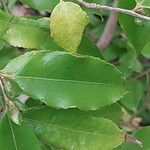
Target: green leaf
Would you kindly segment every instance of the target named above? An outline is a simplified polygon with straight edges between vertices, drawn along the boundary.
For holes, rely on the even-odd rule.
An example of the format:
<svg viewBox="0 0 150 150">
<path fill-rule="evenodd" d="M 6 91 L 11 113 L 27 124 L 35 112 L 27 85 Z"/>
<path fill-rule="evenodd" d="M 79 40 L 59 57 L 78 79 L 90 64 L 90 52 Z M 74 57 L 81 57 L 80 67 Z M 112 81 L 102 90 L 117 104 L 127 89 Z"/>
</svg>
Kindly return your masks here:
<svg viewBox="0 0 150 150">
<path fill-rule="evenodd" d="M 39 108 L 43 107 L 43 102 L 35 100 L 35 99 L 30 98 L 25 102 L 25 107 L 26 105 L 27 109 Z"/>
<path fill-rule="evenodd" d="M 126 53 L 121 56 L 119 61 L 120 63 L 120 65 L 118 67 L 120 71 L 128 76 L 132 74 L 134 70 L 135 73 L 136 72 L 140 72 L 138 73 L 142 72 L 142 68 L 143 69 L 141 64 L 139 60 L 138 59 L 136 51 L 132 46 L 130 46 L 131 44 L 127 46 L 127 50 Z"/>
<path fill-rule="evenodd" d="M 136 0 L 137 3 L 137 7 L 139 8 L 143 7 L 141 8 L 146 8 L 150 9 L 150 0 Z"/>
<path fill-rule="evenodd" d="M 41 140 L 40 142 L 42 143 L 42 150 L 63 150 L 58 148 L 57 148 L 48 143 L 45 142 Z"/>
<path fill-rule="evenodd" d="M 142 51 L 147 43 L 150 43 L 150 34 L 148 34 L 150 31 L 150 22 L 146 21 L 143 21 L 135 18 L 128 15 L 123 14 L 119 14 L 118 16 L 119 22 L 127 37 L 130 42 L 131 42 L 138 54 Z M 135 9 L 133 8 L 137 5 L 136 4 L 134 0 L 120 0 L 119 3 L 118 7 L 129 9 Z"/>
<path fill-rule="evenodd" d="M 130 110 L 135 111 L 136 111 L 137 108 L 141 99 L 142 99 L 144 94 L 144 90 L 143 86 L 139 81 L 135 80 L 128 80 L 126 84 L 126 87 L 128 91 L 130 91 L 129 93 L 124 96 L 121 100 L 121 102 L 124 106 Z"/>
<path fill-rule="evenodd" d="M 138 145 L 133 144 L 129 143 L 126 143 L 122 145 L 118 148 L 115 150 L 149 150 L 150 148 L 149 136 L 150 134 L 150 126 L 146 126 L 148 127 L 144 127 L 134 132 L 132 135 L 136 138 L 142 142 L 143 147 L 141 147 Z"/>
<path fill-rule="evenodd" d="M 18 0 L 24 4 L 29 6 L 40 11 L 47 11 L 51 12 L 54 8 L 60 1 L 61 0 L 50 0 L 52 1 L 46 0 Z"/>
<path fill-rule="evenodd" d="M 9 62 L 9 61 L 18 56 L 18 55 L 15 48 L 9 48 L 11 47 L 5 48 L 5 47 L 1 49 L 0 52 L 0 69 L 3 69 Z"/>
<path fill-rule="evenodd" d="M 36 150 L 41 150 L 40 145 L 38 142 L 38 141 L 35 136 L 30 129 L 31 128 L 26 127 L 26 125 L 24 123 L 20 126 L 17 125 L 12 122 L 11 121 L 8 115 L 5 115 L 0 122 L 0 149 L 3 150 Z"/>
<path fill-rule="evenodd" d="M 95 111 L 90 111 L 86 112 L 87 114 L 92 116 L 99 117 L 103 117 L 108 119 L 112 121 L 117 124 L 121 124 L 120 123 L 123 117 L 123 113 L 120 106 L 118 106 L 120 105 L 116 103 L 108 106 L 107 106 Z"/>
<path fill-rule="evenodd" d="M 77 53 L 84 55 L 88 55 L 101 58 L 102 59 L 104 59 L 99 49 L 94 42 L 91 41 L 87 36 L 83 35 L 83 37 L 77 51 Z"/>
<path fill-rule="evenodd" d="M 5 45 L 5 41 L 4 43 L 1 39 L 0 41 L 0 52 L 1 50 Z"/>
<path fill-rule="evenodd" d="M 123 117 L 123 114 L 122 109 L 119 104 L 115 103 L 116 104 L 109 105 L 98 110 L 94 110 L 85 112 L 88 114 L 86 115 L 88 115 L 96 117 L 103 117 L 108 119 L 112 121 L 117 124 L 121 124 L 120 123 Z M 43 107 L 43 103 L 42 103 L 39 101 L 35 100 L 31 98 L 27 100 L 25 104 L 26 104 L 27 109 L 25 110 L 36 109 L 41 108 Z"/>
<path fill-rule="evenodd" d="M 49 18 L 44 18 L 36 20 L 24 18 L 16 17 L 9 15 L 5 13 L 0 10 L 0 39 L 2 39 L 8 42 L 12 45 L 16 47 L 30 48 L 35 49 L 43 49 L 58 50 L 62 50 L 52 39 L 50 36 L 49 25 Z M 103 59 L 103 58 L 99 50 L 94 43 L 89 40 L 86 36 L 83 36 L 81 43 L 78 48 L 78 53 L 87 55 L 91 55 L 99 57 Z"/>
<path fill-rule="evenodd" d="M 42 109 L 37 109 L 30 111 L 25 114 L 24 115 L 24 119 L 34 131 L 35 134 L 37 135 L 38 139 L 50 144 L 51 144 L 59 148 L 76 150 L 78 149 L 82 149 L 82 150 L 86 149 L 97 150 L 101 149 L 102 150 L 110 150 L 124 142 L 125 133 L 118 128 L 114 123 L 106 119 L 99 117 L 93 117 L 89 116 L 85 113 L 80 113 L 80 111 L 73 112 L 75 111 L 73 110 L 61 110 L 44 108 Z M 107 144 L 103 144 L 106 142 L 107 140 Z"/>
<path fill-rule="evenodd" d="M 120 72 L 112 65 L 98 58 L 88 56 L 74 55 L 65 52 L 53 51 L 54 52 L 46 51 L 33 51 L 25 54 L 11 61 L 2 72 L 4 72 L 6 76 L 17 83 L 23 91 L 34 99 L 38 99 L 46 103 L 47 105 L 60 108 L 69 108 L 76 107 L 88 110 L 92 109 L 94 110 L 116 102 L 127 92 L 124 87 L 125 80 Z"/>
<path fill-rule="evenodd" d="M 140 53 L 147 58 L 150 58 L 150 48 L 149 50 L 150 46 L 150 43 L 147 43 L 144 48 L 142 52 Z"/>
<path fill-rule="evenodd" d="M 74 3 L 70 2 L 65 2 L 62 0 L 61 0 L 59 4 L 55 7 L 50 17 L 50 24 L 51 34 L 54 39 L 58 45 L 67 51 L 72 52 L 76 52 L 78 46 L 79 46 L 85 26 L 88 24 L 89 20 L 89 19 L 86 13 L 83 11 L 82 10 L 80 6 Z"/>
<path fill-rule="evenodd" d="M 42 146 L 42 150 L 60 150 L 58 149 L 57 149 L 50 147 L 46 142 L 45 146 L 43 143 Z"/>
<path fill-rule="evenodd" d="M 35 49 L 35 48 L 40 49 L 57 49 L 58 47 L 53 41 L 49 35 L 49 31 L 48 18 L 45 18 L 37 20 L 23 18 L 17 17 L 12 16 L 5 13 L 0 10 L 0 39 L 2 39 L 8 42 L 12 45 L 16 47 L 30 48 Z"/>
</svg>

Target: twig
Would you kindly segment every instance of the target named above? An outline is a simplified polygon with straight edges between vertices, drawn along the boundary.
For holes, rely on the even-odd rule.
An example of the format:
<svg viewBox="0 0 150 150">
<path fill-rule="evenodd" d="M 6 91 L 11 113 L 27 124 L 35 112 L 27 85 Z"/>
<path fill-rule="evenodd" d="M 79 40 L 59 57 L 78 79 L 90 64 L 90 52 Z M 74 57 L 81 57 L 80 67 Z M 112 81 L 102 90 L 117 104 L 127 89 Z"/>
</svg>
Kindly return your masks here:
<svg viewBox="0 0 150 150">
<path fill-rule="evenodd" d="M 107 48 L 112 40 L 113 36 L 113 33 L 115 29 L 117 24 L 116 13 L 112 12 L 111 12 L 108 19 L 103 32 L 101 36 L 97 42 L 97 47 L 103 49 Z"/>
<path fill-rule="evenodd" d="M 148 69 L 135 77 L 133 78 L 136 79 L 142 78 L 142 77 L 147 75 L 150 74 L 150 68 Z"/>
<path fill-rule="evenodd" d="M 88 3 L 83 0 L 75 0 L 78 2 L 88 8 L 95 9 L 103 9 L 104 10 L 116 12 L 125 14 L 136 17 L 140 19 L 150 21 L 150 17 L 142 15 L 137 13 L 132 10 L 129 10 L 121 8 L 114 7 L 103 5 L 102 5 L 95 3 Z"/>
<path fill-rule="evenodd" d="M 108 19 L 103 32 L 98 41 L 97 42 L 97 47 L 103 49 L 107 48 L 112 40 L 114 31 L 116 29 L 117 21 L 116 12 L 112 12 L 112 10 L 109 15 Z M 115 1 L 113 6 L 117 6 L 116 5 Z"/>
</svg>

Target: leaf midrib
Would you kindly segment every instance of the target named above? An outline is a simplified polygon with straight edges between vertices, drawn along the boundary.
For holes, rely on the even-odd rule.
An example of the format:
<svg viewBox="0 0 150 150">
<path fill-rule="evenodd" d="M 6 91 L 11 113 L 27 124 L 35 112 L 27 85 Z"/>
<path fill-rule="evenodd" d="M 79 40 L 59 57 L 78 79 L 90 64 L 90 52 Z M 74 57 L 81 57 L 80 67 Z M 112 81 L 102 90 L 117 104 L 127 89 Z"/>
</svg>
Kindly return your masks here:
<svg viewBox="0 0 150 150">
<path fill-rule="evenodd" d="M 119 86 L 117 87 L 122 86 L 117 84 L 119 83 L 113 84 L 115 83 L 110 83 L 96 82 L 85 81 L 73 80 L 67 80 L 59 79 L 45 78 L 38 77 L 28 76 L 21 76 L 17 75 L 15 76 L 5 75 L 8 77 L 14 80 L 17 80 L 17 78 L 24 79 L 29 79 L 44 80 L 48 81 L 63 82 L 70 82 L 74 83 L 87 84 L 91 84 L 95 85 L 94 84 L 98 85 L 102 85 L 115 86 Z M 123 82 L 122 85 L 123 87 Z"/>
<path fill-rule="evenodd" d="M 18 150 L 18 148 L 16 140 L 14 131 L 12 125 L 11 121 L 9 117 L 9 114 L 7 112 L 8 123 L 9 121 L 9 126 L 11 131 L 14 144 L 16 150 Z"/>
</svg>

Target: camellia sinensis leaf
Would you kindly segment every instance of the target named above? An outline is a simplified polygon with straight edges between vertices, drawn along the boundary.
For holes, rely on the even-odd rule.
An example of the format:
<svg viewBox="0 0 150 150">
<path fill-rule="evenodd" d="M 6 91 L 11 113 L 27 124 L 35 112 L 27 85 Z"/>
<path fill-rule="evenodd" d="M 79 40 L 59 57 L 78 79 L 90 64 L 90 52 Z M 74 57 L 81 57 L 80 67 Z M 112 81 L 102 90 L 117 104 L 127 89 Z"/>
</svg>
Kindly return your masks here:
<svg viewBox="0 0 150 150">
<path fill-rule="evenodd" d="M 45 103 L 50 106 L 64 109 L 76 107 L 86 110 L 94 110 L 104 106 L 112 104 L 118 101 L 126 92 L 124 85 L 126 81 L 120 72 L 112 65 L 98 58 L 89 56 L 75 55 L 70 54 L 65 52 L 55 51 L 52 52 L 48 51 L 32 51 L 18 57 L 10 62 L 2 71 L 7 78 L 16 82 L 24 92 L 26 94 Z"/>
<path fill-rule="evenodd" d="M 48 108 L 45 107 L 41 109 L 34 109 L 28 112 L 23 115 L 24 121 L 33 129 L 39 140 L 41 140 L 48 144 L 53 145 L 59 148 L 73 150 L 88 150 L 86 149 L 95 150 L 108 150 L 112 149 L 116 147 L 125 141 L 125 137 L 126 133 L 120 130 L 114 123 L 107 119 L 100 117 L 95 117 L 88 115 L 85 111 L 83 114 L 83 112 L 67 109 L 69 110 L 60 110 Z M 103 144 L 106 142 L 107 140 L 107 144 Z"/>
</svg>

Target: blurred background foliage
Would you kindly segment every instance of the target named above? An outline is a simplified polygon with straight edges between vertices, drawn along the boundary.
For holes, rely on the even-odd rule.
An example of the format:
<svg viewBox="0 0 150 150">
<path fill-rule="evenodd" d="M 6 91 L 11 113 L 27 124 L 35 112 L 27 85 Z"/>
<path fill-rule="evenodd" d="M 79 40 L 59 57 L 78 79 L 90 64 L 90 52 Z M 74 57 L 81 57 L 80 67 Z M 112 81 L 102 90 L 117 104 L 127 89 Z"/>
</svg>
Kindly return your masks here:
<svg viewBox="0 0 150 150">
<path fill-rule="evenodd" d="M 133 132 L 135 137 L 140 137 L 144 143 L 148 144 L 148 149 L 150 149 L 149 144 L 147 140 L 149 139 L 148 134 L 150 134 L 150 128 L 145 126 L 150 125 L 150 56 L 150 42 L 147 43 L 144 48 L 141 48 L 143 44 L 144 38 L 150 38 L 146 36 L 150 34 L 146 28 L 150 28 L 150 24 L 146 25 L 140 20 L 134 19 L 134 23 L 130 26 L 130 30 L 128 31 L 127 25 L 132 19 L 128 16 L 119 16 L 119 22 L 117 21 L 115 25 L 115 28 L 112 34 L 112 38 L 105 48 L 97 45 L 97 44 L 104 32 L 110 13 L 105 11 L 88 9 L 83 6 L 82 7 L 88 14 L 90 18 L 90 21 L 86 28 L 86 30 L 80 45 L 78 49 L 78 53 L 82 54 L 95 56 L 105 60 L 113 64 L 124 74 L 127 79 L 127 87 L 130 91 L 119 103 L 122 112 L 120 121 L 115 120 L 121 128 L 129 132 Z M 49 25 L 49 20 L 45 17 L 49 17 L 53 9 L 60 0 L 3 0 L 3 3 L 0 3 L 0 8 L 8 13 L 7 15 L 0 11 L 0 69 L 4 68 L 5 65 L 12 59 L 26 52 L 34 49 L 39 50 L 45 49 L 56 50 L 62 50 L 52 39 L 50 36 Z M 114 2 L 113 0 L 87 0 L 87 2 L 94 2 L 112 6 Z M 26 102 L 27 107 L 34 106 L 36 107 L 41 104 L 35 102 L 32 98 L 32 100 Z M 125 150 L 134 149 L 139 149 L 129 144 L 124 144 L 121 149 Z M 127 2 L 130 7 L 135 4 L 135 0 L 129 1 Z M 134 31 L 130 31 L 134 28 L 139 28 L 138 31 L 139 35 L 136 35 Z M 140 34 L 140 30 L 144 25 L 146 31 Z M 5 33 L 8 35 L 4 35 L 5 31 L 10 28 L 11 33 Z M 11 18 L 11 15 L 17 16 L 21 16 L 21 18 Z M 134 131 L 141 127 L 146 127 L 142 129 L 135 132 Z M 149 10 L 147 9 L 144 11 L 149 15 Z M 138 27 L 131 27 L 131 26 L 135 24 Z M 133 41 L 132 37 L 138 38 Z M 4 20 L 6 26 L 2 25 Z M 121 8 L 123 4 L 118 4 Z M 26 108 L 21 106 L 22 110 Z M 110 115 L 107 111 L 106 115 Z M 69 0 L 74 2 L 76 0 Z M 123 23 L 125 19 L 126 23 Z M 126 30 L 122 30 L 123 27 Z M 28 40 L 32 38 L 32 41 Z M 25 34 L 28 32 L 30 34 Z M 142 37 L 139 39 L 140 35 Z M 139 51 L 142 49 L 141 53 Z M 130 6 L 130 2 L 132 3 Z"/>
</svg>

